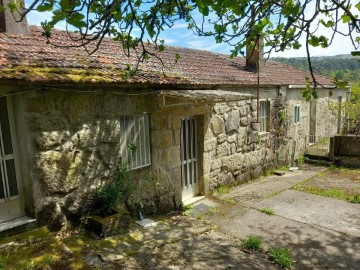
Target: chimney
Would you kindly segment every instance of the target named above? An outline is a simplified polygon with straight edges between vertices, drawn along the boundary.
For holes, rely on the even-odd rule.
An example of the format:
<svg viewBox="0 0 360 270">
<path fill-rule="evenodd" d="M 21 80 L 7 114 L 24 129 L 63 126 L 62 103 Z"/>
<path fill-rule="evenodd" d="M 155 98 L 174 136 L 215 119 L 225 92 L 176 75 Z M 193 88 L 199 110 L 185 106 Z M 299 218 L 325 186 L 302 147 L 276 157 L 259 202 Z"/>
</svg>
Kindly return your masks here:
<svg viewBox="0 0 360 270">
<path fill-rule="evenodd" d="M 254 42 L 250 42 L 249 38 L 246 46 L 246 68 L 252 71 L 257 71 L 262 72 L 264 66 L 263 53 L 263 38 L 262 36 L 258 36 L 252 40 Z"/>
<path fill-rule="evenodd" d="M 29 35 L 29 30 L 26 18 L 25 18 L 20 22 L 16 22 L 16 20 L 20 19 L 20 15 L 15 13 L 13 15 L 7 6 L 9 0 L 0 0 L 0 5 L 4 7 L 5 11 L 0 12 L 0 32 L 3 32 L 12 34 Z M 19 0 L 19 4 L 23 5 L 23 0 Z"/>
</svg>

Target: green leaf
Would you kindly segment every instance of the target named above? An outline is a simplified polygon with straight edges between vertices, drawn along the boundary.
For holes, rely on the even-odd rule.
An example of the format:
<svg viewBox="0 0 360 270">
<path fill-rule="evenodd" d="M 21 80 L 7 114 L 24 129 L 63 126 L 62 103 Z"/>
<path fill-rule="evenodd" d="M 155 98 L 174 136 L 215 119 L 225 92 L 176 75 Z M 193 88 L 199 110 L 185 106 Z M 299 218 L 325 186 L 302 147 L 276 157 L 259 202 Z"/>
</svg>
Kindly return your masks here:
<svg viewBox="0 0 360 270">
<path fill-rule="evenodd" d="M 347 23 L 351 20 L 350 16 L 349 16 L 345 14 L 341 16 L 341 17 L 343 21 L 343 23 Z"/>
<path fill-rule="evenodd" d="M 36 9 L 36 10 L 40 12 L 51 11 L 53 8 L 53 4 L 55 3 L 51 2 L 47 2 L 43 3 L 44 4 L 38 6 Z"/>
<path fill-rule="evenodd" d="M 5 11 L 5 7 L 1 5 L 0 6 L 0 12 L 1 12 Z"/>
<path fill-rule="evenodd" d="M 78 28 L 84 28 L 88 25 L 82 20 L 86 17 L 82 14 L 77 12 L 75 12 L 67 19 L 68 23 Z"/>
</svg>

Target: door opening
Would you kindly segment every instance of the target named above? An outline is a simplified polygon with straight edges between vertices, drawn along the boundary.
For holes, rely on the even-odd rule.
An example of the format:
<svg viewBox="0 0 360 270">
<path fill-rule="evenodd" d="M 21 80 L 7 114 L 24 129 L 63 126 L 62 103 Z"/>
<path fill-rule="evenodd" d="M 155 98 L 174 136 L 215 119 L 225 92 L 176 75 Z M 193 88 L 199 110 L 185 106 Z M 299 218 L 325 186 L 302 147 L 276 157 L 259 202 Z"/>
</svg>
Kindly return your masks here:
<svg viewBox="0 0 360 270">
<path fill-rule="evenodd" d="M 181 168 L 182 194 L 182 201 L 185 201 L 194 197 L 199 194 L 199 188 L 198 165 L 198 148 L 197 139 L 198 119 L 195 117 L 191 117 L 189 118 L 183 118 L 181 121 Z"/>
<path fill-rule="evenodd" d="M 9 104 L 6 97 L 0 97 L 0 223 L 17 217 L 22 216 L 19 198 L 19 189 L 17 173 L 14 154 L 13 136 L 13 130 L 11 126 L 11 110 L 9 110 Z"/>
</svg>

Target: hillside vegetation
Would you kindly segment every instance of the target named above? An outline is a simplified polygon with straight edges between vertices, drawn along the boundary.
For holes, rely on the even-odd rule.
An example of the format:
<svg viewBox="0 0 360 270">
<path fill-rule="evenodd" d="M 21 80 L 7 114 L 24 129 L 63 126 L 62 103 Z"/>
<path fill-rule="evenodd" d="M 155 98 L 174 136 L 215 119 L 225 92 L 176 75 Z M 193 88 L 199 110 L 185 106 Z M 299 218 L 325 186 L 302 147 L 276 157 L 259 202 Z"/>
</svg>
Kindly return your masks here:
<svg viewBox="0 0 360 270">
<path fill-rule="evenodd" d="M 315 72 L 325 76 L 334 77 L 336 76 L 339 80 L 345 80 L 353 82 L 360 81 L 360 62 L 358 58 L 350 55 L 337 55 L 339 56 L 319 57 L 315 57 L 311 58 L 313 66 Z M 272 58 L 272 60 L 288 64 L 301 69 L 308 70 L 307 58 L 303 57 L 285 58 L 278 57 L 280 58 Z"/>
<path fill-rule="evenodd" d="M 337 77 L 339 80 L 343 80 L 347 81 L 352 84 L 352 100 L 355 101 L 360 102 L 360 63 L 359 58 L 349 55 L 338 55 L 336 56 L 319 57 L 315 57 L 311 58 L 313 66 L 315 72 L 319 74 L 327 76 L 333 78 Z M 303 57 L 285 58 L 278 57 L 276 58 L 272 58 L 271 60 L 284 63 L 301 69 L 308 70 L 307 58 Z"/>
</svg>

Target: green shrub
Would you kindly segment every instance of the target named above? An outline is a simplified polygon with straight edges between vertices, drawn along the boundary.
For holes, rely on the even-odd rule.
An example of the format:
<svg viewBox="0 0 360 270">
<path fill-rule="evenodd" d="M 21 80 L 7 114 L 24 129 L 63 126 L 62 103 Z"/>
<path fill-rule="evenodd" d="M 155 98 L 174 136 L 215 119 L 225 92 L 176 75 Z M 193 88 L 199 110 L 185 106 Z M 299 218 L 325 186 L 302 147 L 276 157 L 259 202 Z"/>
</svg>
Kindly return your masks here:
<svg viewBox="0 0 360 270">
<path fill-rule="evenodd" d="M 289 250 L 285 248 L 274 248 L 270 250 L 270 259 L 274 262 L 280 266 L 284 268 L 291 269 L 293 264 L 293 262 L 291 254 Z"/>
<path fill-rule="evenodd" d="M 248 239 L 242 240 L 242 245 L 241 243 L 242 248 L 250 250 L 255 250 L 259 251 L 263 249 L 263 245 L 262 241 L 258 236 L 252 235 L 247 238 Z"/>
<path fill-rule="evenodd" d="M 131 190 L 133 186 L 129 173 L 126 168 L 115 168 L 115 170 L 111 178 L 102 186 L 96 188 L 95 193 L 95 208 L 93 212 L 95 214 L 103 216 L 106 216 L 112 213 L 114 207 L 125 201 L 129 195 Z"/>
</svg>

